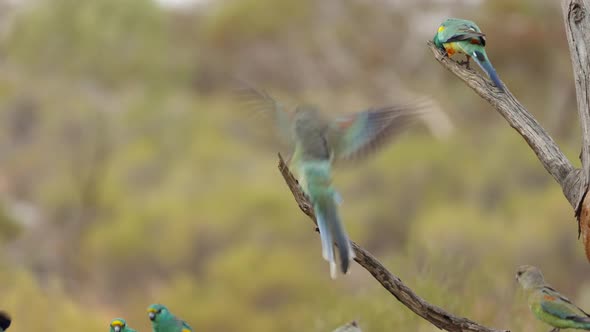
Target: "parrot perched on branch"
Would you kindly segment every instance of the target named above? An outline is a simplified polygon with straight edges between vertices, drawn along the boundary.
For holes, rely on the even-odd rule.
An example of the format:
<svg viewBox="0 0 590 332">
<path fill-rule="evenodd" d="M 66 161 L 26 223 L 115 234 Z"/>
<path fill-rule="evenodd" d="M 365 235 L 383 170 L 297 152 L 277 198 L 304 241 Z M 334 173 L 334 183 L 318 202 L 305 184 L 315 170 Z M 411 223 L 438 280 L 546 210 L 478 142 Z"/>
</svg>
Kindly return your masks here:
<svg viewBox="0 0 590 332">
<path fill-rule="evenodd" d="M 148 316 L 152 323 L 153 332 L 193 332 L 192 328 L 184 321 L 176 317 L 164 306 L 160 304 L 153 304 L 148 307 Z"/>
<path fill-rule="evenodd" d="M 464 53 L 467 57 L 467 65 L 471 56 L 475 61 L 486 73 L 497 87 L 504 92 L 504 87 L 489 59 L 485 51 L 486 40 L 485 35 L 475 23 L 468 20 L 453 18 L 449 18 L 440 25 L 433 39 L 433 43 L 440 49 L 446 52 L 449 57 L 456 53 Z"/>
<path fill-rule="evenodd" d="M 260 110 L 273 112 L 281 135 L 289 140 L 294 149 L 290 161 L 290 166 L 296 175 L 302 188 L 312 203 L 320 235 L 323 258 L 329 262 L 331 278 L 336 278 L 337 274 L 336 254 L 334 250 L 334 244 L 338 249 L 339 269 L 345 274 L 349 271 L 350 262 L 354 259 L 355 255 L 348 236 L 338 212 L 338 206 L 342 199 L 332 184 L 332 166 L 333 162 L 359 159 L 371 153 L 401 132 L 426 109 L 426 104 L 415 103 L 374 108 L 328 120 L 314 105 L 297 105 L 293 111 L 289 111 L 280 103 L 264 92 L 249 88 L 242 91 L 245 98 Z"/>
<path fill-rule="evenodd" d="M 575 305 L 568 299 L 549 286 L 545 281 L 541 271 L 536 267 L 528 265 L 524 265 L 519 267 L 516 275 L 516 279 L 527 293 L 529 306 L 534 315 L 540 320 L 554 327 L 550 332 L 557 332 L 561 329 L 569 329 L 567 328 L 586 330 L 590 330 L 590 315 Z"/>
<path fill-rule="evenodd" d="M 110 324 L 110 332 L 136 332 L 135 330 L 128 327 L 126 322 L 124 319 L 120 318 L 115 318 L 117 319 L 112 320 Z"/>
<path fill-rule="evenodd" d="M 9 315 L 6 312 L 0 311 L 0 332 L 4 332 L 5 331 L 10 327 L 11 323 L 11 319 Z"/>
</svg>

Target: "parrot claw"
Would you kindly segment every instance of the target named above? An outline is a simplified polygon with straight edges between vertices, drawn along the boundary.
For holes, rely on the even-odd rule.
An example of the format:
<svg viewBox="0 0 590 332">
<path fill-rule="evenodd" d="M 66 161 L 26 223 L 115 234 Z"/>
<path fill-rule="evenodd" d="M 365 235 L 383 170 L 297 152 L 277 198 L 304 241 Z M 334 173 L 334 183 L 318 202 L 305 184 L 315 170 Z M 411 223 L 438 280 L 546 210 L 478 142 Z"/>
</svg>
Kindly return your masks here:
<svg viewBox="0 0 590 332">
<path fill-rule="evenodd" d="M 554 328 L 548 332 L 559 332 L 560 330 L 560 329 L 556 327 L 557 328 Z"/>
<path fill-rule="evenodd" d="M 470 66 L 470 62 L 468 57 L 466 60 L 461 61 L 457 61 L 458 64 L 465 67 L 465 68 L 469 70 L 471 69 Z"/>
</svg>

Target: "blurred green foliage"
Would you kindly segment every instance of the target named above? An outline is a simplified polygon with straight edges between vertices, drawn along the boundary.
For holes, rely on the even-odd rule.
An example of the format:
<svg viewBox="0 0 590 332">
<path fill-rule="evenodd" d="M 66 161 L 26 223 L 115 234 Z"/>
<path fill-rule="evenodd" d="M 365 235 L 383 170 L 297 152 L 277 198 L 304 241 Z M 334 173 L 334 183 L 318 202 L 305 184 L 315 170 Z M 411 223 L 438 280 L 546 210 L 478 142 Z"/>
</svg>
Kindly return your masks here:
<svg viewBox="0 0 590 332">
<path fill-rule="evenodd" d="M 329 331 L 347 321 L 358 318 L 364 331 L 432 331 L 436 329 L 401 305 L 356 264 L 348 276 L 331 281 L 313 227 L 297 207 L 276 167 L 278 149 L 262 116 L 242 111 L 232 100 L 232 79 L 243 78 L 293 101 L 306 99 L 336 113 L 389 102 L 399 94 L 429 95 L 438 100 L 457 128 L 449 138 L 439 140 L 420 127 L 360 166 L 338 168 L 335 181 L 344 198 L 341 214 L 353 239 L 364 246 L 427 301 L 488 325 L 526 332 L 545 328 L 531 316 L 513 278 L 516 267 L 523 263 L 540 265 L 550 282 L 584 307 L 590 308 L 590 284 L 585 277 L 590 270 L 582 252 L 571 207 L 525 143 L 497 114 L 434 61 L 424 45 L 446 15 L 475 19 L 488 34 L 489 53 L 501 77 L 556 138 L 568 156 L 577 163 L 579 135 L 571 73 L 560 8 L 551 1 L 514 2 L 509 0 L 445 4 L 427 0 L 409 4 L 380 1 L 300 1 L 238 0 L 214 2 L 174 11 L 145 0 L 44 0 L 13 11 L 10 29 L 1 34 L 0 83 L 0 280 L 1 306 L 15 317 L 10 331 L 70 329 L 105 332 L 111 318 L 122 316 L 139 332 L 151 329 L 144 309 L 152 302 L 161 302 L 200 331 Z"/>
<path fill-rule="evenodd" d="M 15 23 L 14 30 L 7 45 L 11 55 L 26 63 L 48 72 L 59 73 L 70 72 L 105 81 L 111 84 L 129 80 L 154 80 L 169 75 L 166 60 L 167 41 L 166 18 L 156 4 L 149 1 L 137 0 L 126 1 L 125 7 L 115 0 L 88 1 L 66 0 L 52 0 L 38 4 Z"/>
</svg>

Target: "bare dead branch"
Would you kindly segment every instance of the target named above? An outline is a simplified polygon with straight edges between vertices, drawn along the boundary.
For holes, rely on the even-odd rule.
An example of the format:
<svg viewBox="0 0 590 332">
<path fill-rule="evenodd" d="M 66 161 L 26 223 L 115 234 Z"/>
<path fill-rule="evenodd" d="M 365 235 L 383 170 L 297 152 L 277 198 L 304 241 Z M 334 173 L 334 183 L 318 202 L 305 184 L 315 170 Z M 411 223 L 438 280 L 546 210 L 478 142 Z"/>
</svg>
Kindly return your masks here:
<svg viewBox="0 0 590 332">
<path fill-rule="evenodd" d="M 442 51 L 435 47 L 429 40 L 428 45 L 437 60 L 447 69 L 463 81 L 502 115 L 506 120 L 524 139 L 537 156 L 540 162 L 559 184 L 562 188 L 564 195 L 577 213 L 581 205 L 581 201 L 586 189 L 586 178 L 580 169 L 576 169 L 559 148 L 555 142 L 538 122 L 510 92 L 505 85 L 506 92 L 502 93 L 490 82 L 474 71 L 464 68 L 451 59 Z"/>
<path fill-rule="evenodd" d="M 566 33 L 571 56 L 576 89 L 578 111 L 582 132 L 582 147 L 581 157 L 583 172 L 583 180 L 580 186 L 583 186 L 585 198 L 583 200 L 582 206 L 575 211 L 578 218 L 578 228 L 585 246 L 587 257 L 590 261 L 590 204 L 589 199 L 586 194 L 588 189 L 590 174 L 590 60 L 589 56 L 590 46 L 590 25 L 589 6 L 588 1 L 580 0 L 563 0 L 562 5 L 563 15 Z"/>
<path fill-rule="evenodd" d="M 415 313 L 440 329 L 453 332 L 471 331 L 474 332 L 510 332 L 486 327 L 466 318 L 456 316 L 435 305 L 430 304 L 416 294 L 397 277 L 390 272 L 370 253 L 354 242 L 351 242 L 356 255 L 355 261 L 364 268 L 389 292 L 400 302 Z M 280 154 L 279 155 L 279 168 L 300 209 L 316 224 L 313 208 L 310 202 L 300 187 L 297 181 L 288 168 Z"/>
<path fill-rule="evenodd" d="M 506 93 L 502 93 L 484 78 L 473 71 L 464 68 L 448 58 L 444 52 L 435 47 L 429 40 L 428 45 L 437 60 L 446 68 L 462 80 L 480 96 L 491 104 L 524 139 L 537 156 L 541 163 L 560 185 L 565 196 L 574 209 L 578 222 L 578 231 L 582 236 L 587 258 L 590 262 L 590 199 L 587 195 L 590 177 L 590 17 L 590 0 L 563 0 L 562 5 L 567 37 L 571 55 L 576 87 L 578 110 L 582 131 L 582 169 L 576 169 L 560 150 L 553 140 L 534 118 L 506 88 Z"/>
<path fill-rule="evenodd" d="M 590 33 L 590 17 L 588 14 L 588 1 L 580 0 L 564 0 L 562 4 L 566 33 L 571 54 L 576 90 L 578 110 L 582 131 L 582 138 L 583 140 L 581 156 L 586 185 L 590 176 L 590 88 Z"/>
</svg>

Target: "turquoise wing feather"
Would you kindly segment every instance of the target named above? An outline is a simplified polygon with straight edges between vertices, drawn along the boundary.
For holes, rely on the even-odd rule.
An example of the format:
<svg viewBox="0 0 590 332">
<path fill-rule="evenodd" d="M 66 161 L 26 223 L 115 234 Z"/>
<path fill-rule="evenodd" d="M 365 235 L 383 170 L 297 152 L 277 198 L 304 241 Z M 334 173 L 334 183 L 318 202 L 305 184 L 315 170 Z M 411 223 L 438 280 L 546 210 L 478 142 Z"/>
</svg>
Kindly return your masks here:
<svg viewBox="0 0 590 332">
<path fill-rule="evenodd" d="M 482 46 L 485 46 L 485 34 L 481 32 L 480 28 L 473 22 L 468 20 L 456 19 L 449 19 L 442 24 L 444 28 L 439 31 L 439 38 L 441 42 L 446 43 L 461 41 L 468 41 L 475 40 L 479 41 Z"/>
<path fill-rule="evenodd" d="M 186 322 L 182 320 L 178 320 L 179 324 L 180 327 L 181 325 L 181 332 L 192 332 L 193 330 L 190 325 Z"/>
<path fill-rule="evenodd" d="M 354 160 L 359 159 L 368 155 L 376 150 L 389 140 L 404 131 L 422 112 L 417 111 L 422 107 L 415 105 L 409 105 L 407 106 L 396 106 L 371 109 L 346 116 L 338 118 L 330 124 L 327 137 L 332 149 L 333 156 L 336 161 L 341 160 Z"/>
<path fill-rule="evenodd" d="M 568 299 L 550 287 L 546 287 L 542 290 L 543 296 L 540 305 L 543 310 L 548 313 L 562 319 L 573 320 L 573 321 L 590 323 L 590 318 L 588 314 L 580 308 L 575 305 Z"/>
</svg>

